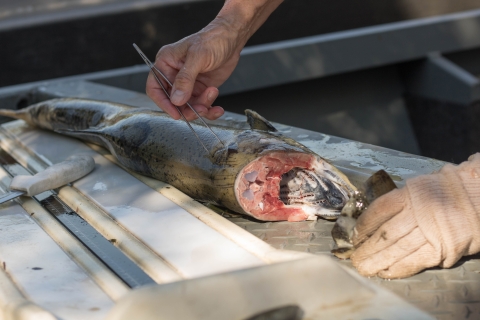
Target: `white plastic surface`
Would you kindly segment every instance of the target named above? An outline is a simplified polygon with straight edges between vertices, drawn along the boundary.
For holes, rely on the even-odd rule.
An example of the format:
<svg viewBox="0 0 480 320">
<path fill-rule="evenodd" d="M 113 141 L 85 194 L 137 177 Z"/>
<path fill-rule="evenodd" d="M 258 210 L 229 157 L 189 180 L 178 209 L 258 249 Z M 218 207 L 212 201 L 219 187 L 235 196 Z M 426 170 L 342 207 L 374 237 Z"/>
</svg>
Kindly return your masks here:
<svg viewBox="0 0 480 320">
<path fill-rule="evenodd" d="M 65 253 L 29 216 L 22 207 L 14 202 L 9 202 L 0 206 L 0 260 L 4 265 L 7 272 L 13 280 L 26 296 L 40 306 L 65 319 L 102 319 L 113 304 L 112 300 L 91 280 L 83 270 L 68 257 Z"/>
<path fill-rule="evenodd" d="M 107 320 L 124 320 L 137 318 L 144 320 L 162 319 L 167 320 L 205 320 L 248 319 L 263 312 L 285 306 L 299 306 L 303 312 L 304 319 L 433 319 L 425 313 L 409 305 L 393 295 L 369 285 L 363 278 L 354 276 L 333 262 L 330 258 L 322 256 L 308 258 L 271 265 L 157 286 L 151 286 L 132 291 L 119 301 L 108 315 Z"/>
<path fill-rule="evenodd" d="M 135 178 L 78 140 L 45 131 L 40 132 L 26 126 L 17 126 L 23 122 L 15 121 L 3 126 L 20 139 L 25 146 L 51 163 L 57 163 L 62 161 L 72 154 L 89 154 L 94 158 L 96 165 L 95 174 L 88 175 L 79 181 L 74 183 L 74 187 L 86 196 L 99 207 L 108 213 L 121 225 L 163 258 L 185 278 L 190 278 L 256 266 L 264 264 L 262 260 L 219 233 L 193 216 L 184 209 Z"/>
</svg>

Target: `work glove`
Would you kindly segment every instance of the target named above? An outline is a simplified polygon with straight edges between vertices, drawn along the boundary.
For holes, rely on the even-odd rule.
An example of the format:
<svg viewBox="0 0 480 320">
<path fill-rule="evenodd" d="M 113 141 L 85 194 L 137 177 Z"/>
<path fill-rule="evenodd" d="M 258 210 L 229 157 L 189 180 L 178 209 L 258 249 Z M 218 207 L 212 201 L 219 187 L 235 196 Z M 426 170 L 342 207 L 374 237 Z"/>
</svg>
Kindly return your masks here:
<svg viewBox="0 0 480 320">
<path fill-rule="evenodd" d="M 427 268 L 438 266 L 445 268 L 451 267 L 463 256 L 474 254 L 480 251 L 480 152 L 458 166 L 447 164 L 437 173 L 419 176 L 408 180 L 403 188 L 394 190 L 375 200 L 371 205 L 359 218 L 353 232 L 353 244 L 356 249 L 351 258 L 353 264 L 363 276 L 378 276 L 391 279 L 409 277 Z"/>
</svg>

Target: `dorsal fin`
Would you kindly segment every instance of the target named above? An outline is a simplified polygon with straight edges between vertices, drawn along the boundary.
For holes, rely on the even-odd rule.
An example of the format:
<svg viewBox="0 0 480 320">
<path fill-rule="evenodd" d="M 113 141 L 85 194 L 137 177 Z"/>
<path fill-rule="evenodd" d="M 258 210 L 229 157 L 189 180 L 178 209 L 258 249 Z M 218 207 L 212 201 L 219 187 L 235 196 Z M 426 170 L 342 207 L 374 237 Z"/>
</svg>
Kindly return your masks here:
<svg viewBox="0 0 480 320">
<path fill-rule="evenodd" d="M 267 131 L 274 132 L 278 131 L 270 122 L 253 110 L 247 109 L 245 113 L 247 117 L 247 121 L 252 129 L 257 130 Z"/>
</svg>

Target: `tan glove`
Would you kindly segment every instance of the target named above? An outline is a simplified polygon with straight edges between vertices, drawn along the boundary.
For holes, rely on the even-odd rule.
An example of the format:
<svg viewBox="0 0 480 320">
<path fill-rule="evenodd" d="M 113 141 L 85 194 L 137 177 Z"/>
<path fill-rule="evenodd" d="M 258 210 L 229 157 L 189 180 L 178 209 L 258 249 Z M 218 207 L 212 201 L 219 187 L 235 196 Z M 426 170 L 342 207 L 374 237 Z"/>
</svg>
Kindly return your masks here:
<svg viewBox="0 0 480 320">
<path fill-rule="evenodd" d="M 407 180 L 404 188 L 394 190 L 375 200 L 371 205 L 359 218 L 354 231 L 353 242 L 356 249 L 351 258 L 353 264 L 363 276 L 377 275 L 383 278 L 401 278 L 411 276 L 427 268 L 437 266 L 448 268 L 455 264 L 462 256 L 474 254 L 480 251 L 480 152 L 458 166 L 447 164 L 437 173 L 421 176 Z"/>
</svg>

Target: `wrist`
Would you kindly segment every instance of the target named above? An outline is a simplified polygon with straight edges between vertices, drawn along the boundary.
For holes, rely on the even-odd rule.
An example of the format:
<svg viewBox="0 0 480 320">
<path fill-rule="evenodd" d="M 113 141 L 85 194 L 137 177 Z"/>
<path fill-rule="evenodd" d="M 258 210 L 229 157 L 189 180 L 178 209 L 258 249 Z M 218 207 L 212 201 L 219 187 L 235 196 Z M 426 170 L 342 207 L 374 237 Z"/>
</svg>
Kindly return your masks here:
<svg viewBox="0 0 480 320">
<path fill-rule="evenodd" d="M 257 31 L 270 15 L 284 0 L 226 0 L 224 5 L 217 16 L 212 23 L 217 24 L 217 23 L 221 24 L 233 35 L 237 38 L 239 50 L 241 50 L 251 36 Z"/>
</svg>

